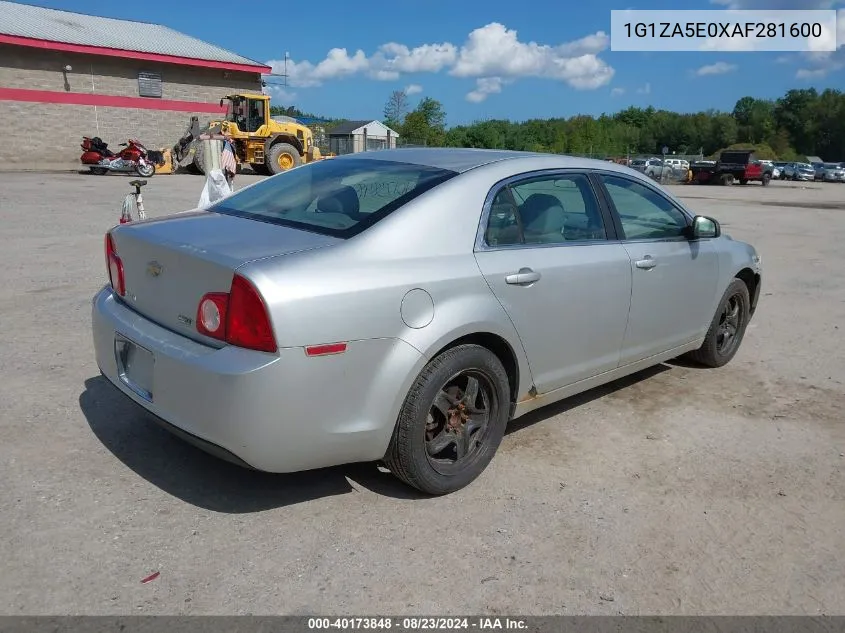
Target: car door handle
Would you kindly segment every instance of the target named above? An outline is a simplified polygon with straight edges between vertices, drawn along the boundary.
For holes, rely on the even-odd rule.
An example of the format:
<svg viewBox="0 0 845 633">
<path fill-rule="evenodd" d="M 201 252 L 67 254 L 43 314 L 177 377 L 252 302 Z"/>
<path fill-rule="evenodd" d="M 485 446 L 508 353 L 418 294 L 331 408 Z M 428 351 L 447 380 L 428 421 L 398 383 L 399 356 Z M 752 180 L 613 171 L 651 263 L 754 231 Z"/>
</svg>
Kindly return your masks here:
<svg viewBox="0 0 845 633">
<path fill-rule="evenodd" d="M 516 285 L 528 285 L 538 281 L 541 277 L 540 273 L 536 272 L 529 268 L 521 268 L 517 273 L 513 273 L 506 276 L 505 280 L 507 284 Z"/>
<path fill-rule="evenodd" d="M 646 270 L 654 268 L 658 264 L 650 255 L 646 255 L 644 258 L 635 262 L 636 267 L 642 269 L 646 269 Z"/>
</svg>

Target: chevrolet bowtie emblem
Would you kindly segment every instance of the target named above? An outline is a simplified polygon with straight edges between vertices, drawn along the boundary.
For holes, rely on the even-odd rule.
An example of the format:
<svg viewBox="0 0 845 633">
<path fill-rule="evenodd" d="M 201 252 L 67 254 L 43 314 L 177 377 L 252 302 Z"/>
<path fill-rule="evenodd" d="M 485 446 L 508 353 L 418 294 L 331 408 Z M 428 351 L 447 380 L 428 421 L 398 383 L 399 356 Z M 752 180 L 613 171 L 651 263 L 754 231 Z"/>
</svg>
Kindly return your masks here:
<svg viewBox="0 0 845 633">
<path fill-rule="evenodd" d="M 152 261 L 147 264 L 147 272 L 150 276 L 155 277 L 159 276 L 161 273 L 163 268 L 157 261 Z"/>
</svg>

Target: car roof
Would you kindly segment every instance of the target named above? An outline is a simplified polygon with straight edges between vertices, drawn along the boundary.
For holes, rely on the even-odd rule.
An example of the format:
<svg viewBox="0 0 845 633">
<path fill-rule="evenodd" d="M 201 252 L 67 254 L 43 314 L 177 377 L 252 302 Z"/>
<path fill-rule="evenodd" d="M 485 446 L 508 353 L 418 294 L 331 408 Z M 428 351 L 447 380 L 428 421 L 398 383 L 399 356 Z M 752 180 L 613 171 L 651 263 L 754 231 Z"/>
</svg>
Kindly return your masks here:
<svg viewBox="0 0 845 633">
<path fill-rule="evenodd" d="M 331 160 L 362 159 L 394 161 L 450 170 L 460 173 L 492 163 L 507 160 L 526 162 L 542 161 L 550 168 L 599 168 L 605 169 L 617 167 L 628 172 L 627 168 L 602 160 L 547 153 L 541 153 L 507 150 L 498 150 L 467 148 L 397 148 L 371 151 L 342 155 Z"/>
</svg>

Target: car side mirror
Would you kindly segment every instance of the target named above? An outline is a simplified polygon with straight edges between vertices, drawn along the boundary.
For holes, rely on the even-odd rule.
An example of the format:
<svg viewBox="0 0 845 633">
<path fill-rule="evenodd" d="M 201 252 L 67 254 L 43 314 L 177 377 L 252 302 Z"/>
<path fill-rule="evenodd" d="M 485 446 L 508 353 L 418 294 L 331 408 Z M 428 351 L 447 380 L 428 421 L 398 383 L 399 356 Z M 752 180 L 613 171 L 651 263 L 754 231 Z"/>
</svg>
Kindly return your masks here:
<svg viewBox="0 0 845 633">
<path fill-rule="evenodd" d="M 718 238 L 721 234 L 721 229 L 719 223 L 714 219 L 704 216 L 695 216 L 689 229 L 689 233 L 690 239 L 694 240 L 712 238 Z"/>
</svg>

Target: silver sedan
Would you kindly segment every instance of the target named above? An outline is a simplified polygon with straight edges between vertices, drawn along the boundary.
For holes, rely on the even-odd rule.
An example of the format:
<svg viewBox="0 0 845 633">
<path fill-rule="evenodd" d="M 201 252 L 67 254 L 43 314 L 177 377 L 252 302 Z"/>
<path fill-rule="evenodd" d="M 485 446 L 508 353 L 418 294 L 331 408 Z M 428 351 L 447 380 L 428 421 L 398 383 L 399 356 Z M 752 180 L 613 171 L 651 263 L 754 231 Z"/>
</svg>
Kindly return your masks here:
<svg viewBox="0 0 845 633">
<path fill-rule="evenodd" d="M 360 461 L 382 461 L 397 477 L 427 493 L 444 494 L 464 487 L 481 474 L 498 448 L 508 422 L 540 407 L 686 353 L 711 368 L 726 364 L 735 356 L 760 295 L 761 261 L 753 247 L 724 235 L 717 220 L 696 215 L 666 190 L 633 169 L 602 161 L 551 155 L 464 149 L 401 149 L 355 154 L 309 164 L 248 186 L 209 209 L 117 226 L 107 233 L 104 247 L 110 282 L 94 297 L 92 313 L 96 360 L 104 377 L 174 433 L 222 458 L 262 471 L 290 472 Z"/>
</svg>

